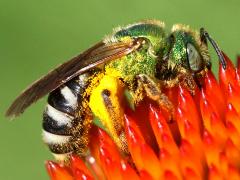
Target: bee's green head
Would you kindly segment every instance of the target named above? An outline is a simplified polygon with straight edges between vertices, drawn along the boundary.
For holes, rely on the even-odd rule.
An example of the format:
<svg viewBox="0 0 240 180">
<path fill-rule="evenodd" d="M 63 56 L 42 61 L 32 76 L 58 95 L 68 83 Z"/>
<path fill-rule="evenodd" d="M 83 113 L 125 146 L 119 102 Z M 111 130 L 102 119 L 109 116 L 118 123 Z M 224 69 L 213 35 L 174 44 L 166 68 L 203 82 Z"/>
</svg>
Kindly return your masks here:
<svg viewBox="0 0 240 180">
<path fill-rule="evenodd" d="M 161 72 L 166 71 L 166 73 L 160 73 L 166 76 L 172 75 L 169 77 L 173 79 L 176 75 L 184 73 L 190 73 L 194 75 L 201 74 L 207 70 L 211 68 L 211 65 L 209 53 L 207 45 L 207 38 L 211 43 L 217 52 L 222 63 L 224 65 L 225 62 L 222 56 L 221 52 L 216 44 L 209 36 L 206 31 L 202 29 L 199 31 L 195 31 L 191 30 L 188 26 L 180 25 L 174 25 L 170 34 L 167 38 L 166 43 L 167 45 L 164 51 L 161 64 L 165 64 L 164 70 Z M 164 79 L 167 77 L 163 77 Z"/>
</svg>

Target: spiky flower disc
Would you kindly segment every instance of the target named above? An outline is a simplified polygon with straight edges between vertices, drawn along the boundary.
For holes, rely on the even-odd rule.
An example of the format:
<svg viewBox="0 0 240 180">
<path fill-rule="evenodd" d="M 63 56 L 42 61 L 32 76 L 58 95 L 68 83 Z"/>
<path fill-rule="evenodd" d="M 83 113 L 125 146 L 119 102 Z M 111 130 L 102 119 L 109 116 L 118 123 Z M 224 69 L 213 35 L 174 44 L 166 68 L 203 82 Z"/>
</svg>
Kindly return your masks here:
<svg viewBox="0 0 240 180">
<path fill-rule="evenodd" d="M 170 99 L 175 98 L 176 104 L 176 122 L 171 124 L 167 123 L 165 116 L 161 109 L 152 102 L 146 100 L 138 105 L 134 112 L 130 108 L 125 110 L 124 121 L 125 130 L 130 156 L 124 156 L 119 150 L 113 141 L 105 131 L 95 126 L 94 135 L 89 146 L 91 154 L 85 160 L 75 155 L 71 155 L 70 164 L 66 165 L 48 161 L 46 165 L 49 175 L 52 180 L 71 180 L 76 179 L 80 180 L 103 179 L 117 179 L 121 180 L 129 179 L 133 180 L 144 179 L 165 179 L 169 180 L 194 179 L 240 179 L 240 76 L 240 58 L 238 58 L 238 64 L 236 69 L 228 57 L 224 54 L 227 64 L 227 69 L 219 68 L 219 83 L 210 70 L 205 76 L 203 87 L 197 91 L 196 95 L 192 96 L 187 90 L 182 87 L 171 89 L 166 92 Z"/>
</svg>

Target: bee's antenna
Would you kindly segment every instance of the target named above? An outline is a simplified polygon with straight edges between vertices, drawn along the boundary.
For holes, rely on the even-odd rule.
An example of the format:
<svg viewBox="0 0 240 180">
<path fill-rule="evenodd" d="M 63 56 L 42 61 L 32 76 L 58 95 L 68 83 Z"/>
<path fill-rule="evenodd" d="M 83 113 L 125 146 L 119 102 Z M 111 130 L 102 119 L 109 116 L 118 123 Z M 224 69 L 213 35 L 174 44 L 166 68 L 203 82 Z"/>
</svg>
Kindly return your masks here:
<svg viewBox="0 0 240 180">
<path fill-rule="evenodd" d="M 220 49 L 216 42 L 211 38 L 207 31 L 203 28 L 202 29 L 201 27 L 200 32 L 201 39 L 205 44 L 208 39 L 209 41 L 212 45 L 216 52 L 218 56 L 223 68 L 226 69 L 226 62 L 221 50 Z"/>
</svg>

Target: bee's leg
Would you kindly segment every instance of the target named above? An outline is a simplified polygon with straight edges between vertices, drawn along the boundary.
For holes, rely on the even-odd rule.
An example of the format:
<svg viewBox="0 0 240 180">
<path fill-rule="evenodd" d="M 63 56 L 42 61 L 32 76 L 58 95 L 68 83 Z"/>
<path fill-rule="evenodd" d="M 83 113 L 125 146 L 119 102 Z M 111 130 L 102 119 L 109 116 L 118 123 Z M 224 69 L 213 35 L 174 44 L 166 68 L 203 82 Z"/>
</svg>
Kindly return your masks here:
<svg viewBox="0 0 240 180">
<path fill-rule="evenodd" d="M 136 76 L 138 82 L 139 88 L 140 88 L 145 91 L 146 96 L 152 100 L 158 102 L 161 107 L 162 108 L 166 111 L 170 113 L 171 116 L 169 121 L 173 120 L 174 111 L 174 107 L 170 100 L 168 98 L 165 94 L 161 92 L 160 84 L 158 84 L 152 79 L 148 76 L 144 74 L 141 74 Z"/>
<path fill-rule="evenodd" d="M 186 76 L 181 80 L 180 85 L 187 89 L 192 95 L 195 95 L 195 92 L 198 85 L 200 88 L 200 84 L 198 84 L 197 85 L 196 80 L 194 80 L 193 76 Z"/>
<path fill-rule="evenodd" d="M 125 136 L 124 131 L 124 108 L 125 104 L 124 97 L 124 85 L 118 78 L 105 75 L 100 81 L 97 87 L 95 87 L 92 91 L 90 98 L 89 104 L 92 111 L 100 120 L 102 124 L 107 130 L 117 145 L 123 152 L 127 152 L 127 145 Z"/>
</svg>

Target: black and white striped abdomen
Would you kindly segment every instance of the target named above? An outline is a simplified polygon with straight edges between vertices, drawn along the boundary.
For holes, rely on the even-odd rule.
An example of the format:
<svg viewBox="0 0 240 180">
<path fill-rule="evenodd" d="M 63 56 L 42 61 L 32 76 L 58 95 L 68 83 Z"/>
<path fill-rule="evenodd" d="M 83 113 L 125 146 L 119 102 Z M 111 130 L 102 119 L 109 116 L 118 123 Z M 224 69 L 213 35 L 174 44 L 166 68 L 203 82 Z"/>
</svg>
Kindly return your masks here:
<svg viewBox="0 0 240 180">
<path fill-rule="evenodd" d="M 45 143 L 49 146 L 49 148 L 56 157 L 58 159 L 65 158 L 65 154 L 66 155 L 75 151 L 75 144 L 80 142 L 75 142 L 76 140 L 81 141 L 81 136 L 84 130 L 83 124 L 84 118 L 84 112 L 82 107 L 83 94 L 86 88 L 87 88 L 89 75 L 85 73 L 70 81 L 50 93 L 48 99 L 48 103 L 45 110 L 43 114 L 43 139 Z M 80 137 L 75 137 L 76 135 Z"/>
</svg>

